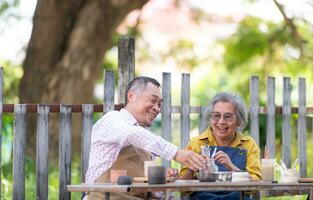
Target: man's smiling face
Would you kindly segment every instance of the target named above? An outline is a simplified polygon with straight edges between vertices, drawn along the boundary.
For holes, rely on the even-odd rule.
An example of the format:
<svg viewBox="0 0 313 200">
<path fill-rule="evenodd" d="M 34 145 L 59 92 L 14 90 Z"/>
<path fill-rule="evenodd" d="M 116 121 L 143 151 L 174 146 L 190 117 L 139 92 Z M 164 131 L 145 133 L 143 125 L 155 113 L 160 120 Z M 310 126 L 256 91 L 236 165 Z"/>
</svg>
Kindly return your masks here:
<svg viewBox="0 0 313 200">
<path fill-rule="evenodd" d="M 161 92 L 159 87 L 151 83 L 148 83 L 144 90 L 138 91 L 129 91 L 128 94 L 128 102 L 127 107 L 130 108 L 131 112 L 141 126 L 145 127 L 149 127 L 152 125 L 153 121 L 159 113 L 160 111 L 162 99 L 161 96 Z"/>
</svg>

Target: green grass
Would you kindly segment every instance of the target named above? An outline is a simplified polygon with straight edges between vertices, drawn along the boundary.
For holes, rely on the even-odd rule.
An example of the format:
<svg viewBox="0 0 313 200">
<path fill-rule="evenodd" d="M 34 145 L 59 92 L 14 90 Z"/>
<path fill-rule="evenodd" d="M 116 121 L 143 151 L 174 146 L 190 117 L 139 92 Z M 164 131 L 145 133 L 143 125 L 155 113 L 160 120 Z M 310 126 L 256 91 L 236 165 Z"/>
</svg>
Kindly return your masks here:
<svg viewBox="0 0 313 200">
<path fill-rule="evenodd" d="M 306 200 L 308 195 L 294 195 L 292 196 L 285 196 L 269 197 L 262 197 L 261 200 Z"/>
<path fill-rule="evenodd" d="M 25 199 L 36 199 L 36 166 L 34 161 L 28 158 L 27 157 L 25 165 Z M 7 165 L 2 166 L 2 171 L 1 175 L 2 179 L 1 188 L 1 200 L 12 199 L 13 191 L 13 185 L 12 164 L 12 160 L 6 164 Z M 57 166 L 50 165 L 49 169 L 48 198 L 50 200 L 59 200 L 59 171 Z M 76 184 L 80 184 L 80 168 L 79 170 L 80 161 L 77 159 L 73 159 L 72 166 L 71 183 Z M 71 193 L 72 199 L 81 199 L 81 193 Z"/>
</svg>

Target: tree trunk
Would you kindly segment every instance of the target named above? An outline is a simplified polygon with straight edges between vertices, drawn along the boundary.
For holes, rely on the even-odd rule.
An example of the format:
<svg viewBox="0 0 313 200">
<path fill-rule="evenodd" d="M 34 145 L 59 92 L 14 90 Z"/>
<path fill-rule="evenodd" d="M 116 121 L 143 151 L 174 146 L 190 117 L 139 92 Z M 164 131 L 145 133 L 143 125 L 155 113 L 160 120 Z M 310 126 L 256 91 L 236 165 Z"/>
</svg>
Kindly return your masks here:
<svg viewBox="0 0 313 200">
<path fill-rule="evenodd" d="M 24 69 L 24 73 L 19 90 L 19 95 L 21 103 L 39 103 L 72 104 L 93 103 L 93 90 L 96 82 L 102 75 L 102 70 L 101 63 L 106 51 L 111 45 L 111 39 L 117 27 L 122 21 L 128 13 L 135 9 L 142 7 L 148 0 L 68 0 L 64 1 L 54 0 L 38 0 L 33 21 L 33 28 L 31 37 L 23 65 Z M 35 151 L 35 123 L 30 123 L 28 131 L 28 153 L 33 156 Z M 50 147 L 55 150 L 51 154 L 57 154 L 58 134 L 58 128 L 50 129 Z M 80 131 L 75 131 L 75 127 L 73 127 L 73 145 L 74 149 L 79 149 L 80 143 Z M 58 116 L 52 114 L 51 118 L 58 118 Z"/>
</svg>

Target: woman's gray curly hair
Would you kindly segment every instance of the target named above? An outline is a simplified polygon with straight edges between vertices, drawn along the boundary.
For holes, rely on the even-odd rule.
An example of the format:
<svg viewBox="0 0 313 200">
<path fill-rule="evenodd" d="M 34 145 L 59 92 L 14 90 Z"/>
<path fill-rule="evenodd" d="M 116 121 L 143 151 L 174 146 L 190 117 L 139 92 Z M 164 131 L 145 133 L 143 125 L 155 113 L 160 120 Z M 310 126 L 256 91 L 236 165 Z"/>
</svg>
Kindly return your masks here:
<svg viewBox="0 0 313 200">
<path fill-rule="evenodd" d="M 234 105 L 236 110 L 236 116 L 239 121 L 239 125 L 237 128 L 238 131 L 243 131 L 246 126 L 248 122 L 248 110 L 244 101 L 239 95 L 226 92 L 223 92 L 216 94 L 210 101 L 207 108 L 207 109 L 209 116 L 212 112 L 215 104 L 219 102 L 228 102 Z"/>
</svg>

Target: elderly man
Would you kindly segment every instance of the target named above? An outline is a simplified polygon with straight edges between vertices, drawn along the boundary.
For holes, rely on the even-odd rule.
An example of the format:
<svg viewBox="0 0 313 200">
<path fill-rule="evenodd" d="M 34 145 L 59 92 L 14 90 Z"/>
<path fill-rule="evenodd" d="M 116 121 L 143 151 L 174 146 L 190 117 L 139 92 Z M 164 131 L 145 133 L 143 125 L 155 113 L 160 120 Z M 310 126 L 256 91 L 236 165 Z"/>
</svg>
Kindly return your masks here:
<svg viewBox="0 0 313 200">
<path fill-rule="evenodd" d="M 127 174 L 131 176 L 144 176 L 144 161 L 151 159 L 151 154 L 155 156 L 159 156 L 169 160 L 173 159 L 193 170 L 200 170 L 205 162 L 202 156 L 192 151 L 186 150 L 178 150 L 176 146 L 168 142 L 161 137 L 155 135 L 145 128 L 151 126 L 154 120 L 160 111 L 162 99 L 160 89 L 160 84 L 155 79 L 147 77 L 135 77 L 129 84 L 126 91 L 126 104 L 125 108 L 118 111 L 111 111 L 105 114 L 94 126 L 92 132 L 90 157 L 89 162 L 89 167 L 86 174 L 86 183 L 103 182 L 109 182 L 110 170 L 115 169 L 123 169 L 127 170 Z M 92 193 L 87 196 L 88 200 L 104 198 L 99 193 Z M 129 196 L 124 199 L 131 199 Z M 121 196 L 117 199 L 123 199 Z"/>
</svg>

